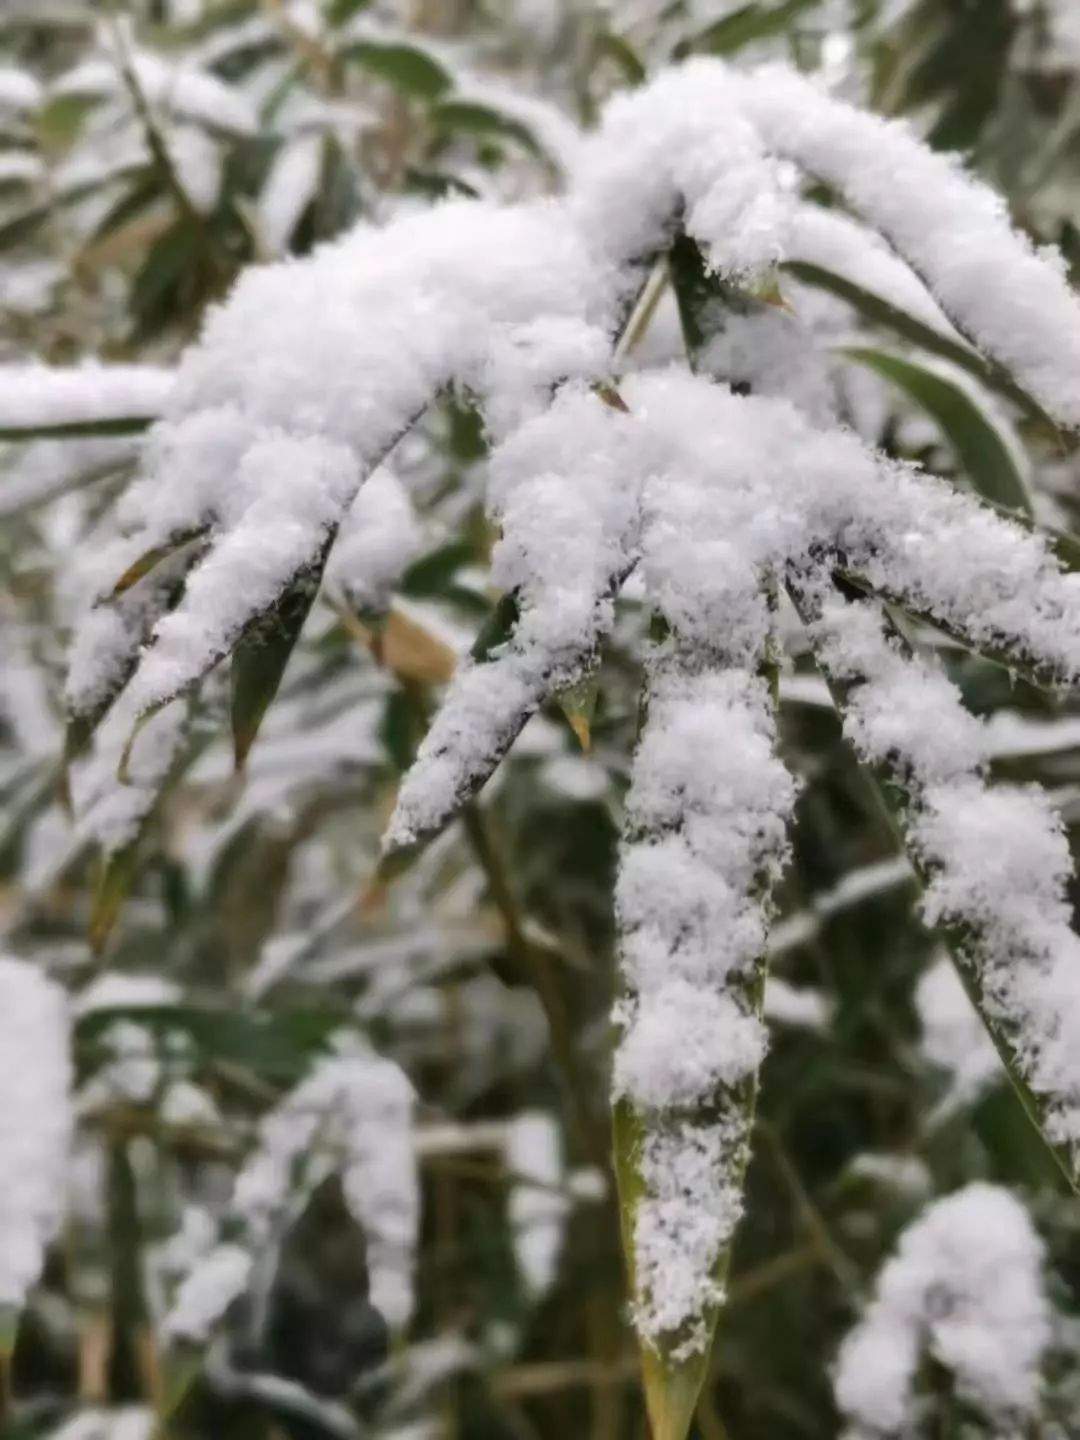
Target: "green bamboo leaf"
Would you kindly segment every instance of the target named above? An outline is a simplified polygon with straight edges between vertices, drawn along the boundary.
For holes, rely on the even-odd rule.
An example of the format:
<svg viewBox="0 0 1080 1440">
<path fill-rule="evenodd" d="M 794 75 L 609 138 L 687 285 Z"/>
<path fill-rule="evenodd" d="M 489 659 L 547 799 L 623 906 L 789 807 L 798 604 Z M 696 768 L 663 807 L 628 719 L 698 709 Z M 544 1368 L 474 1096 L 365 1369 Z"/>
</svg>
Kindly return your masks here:
<svg viewBox="0 0 1080 1440">
<path fill-rule="evenodd" d="M 678 1363 L 647 1346 L 642 1346 L 640 1356 L 644 1392 L 653 1440 L 683 1440 L 688 1435 L 696 1406 L 709 1367 L 710 1353 L 707 1348 Z M 645 1134 L 641 1118 L 626 1101 L 622 1099 L 613 1108 L 613 1156 L 619 1200 L 620 1229 L 630 1295 L 636 1292 L 634 1229 L 636 1207 L 645 1194 L 636 1160 Z"/>
<path fill-rule="evenodd" d="M 964 471 L 978 493 L 998 506 L 1032 516 L 1032 502 L 1026 482 L 1005 440 L 968 391 L 958 383 L 915 362 L 876 349 L 856 347 L 841 350 L 844 356 L 874 371 L 901 390 L 938 424 L 955 453 Z"/>
<path fill-rule="evenodd" d="M 475 548 L 466 541 L 454 541 L 439 547 L 418 558 L 403 573 L 398 587 L 403 594 L 418 598 L 442 595 L 450 585 L 458 570 L 476 560 Z"/>
<path fill-rule="evenodd" d="M 530 130 L 523 123 L 479 102 L 456 99 L 439 101 L 432 109 L 431 120 L 436 127 L 445 131 L 469 133 L 484 138 L 512 140 L 534 155 L 542 156 L 542 148 Z"/>
<path fill-rule="evenodd" d="M 716 21 L 696 36 L 680 43 L 673 52 L 677 59 L 692 53 L 703 53 L 721 56 L 733 54 L 748 44 L 786 34 L 792 23 L 802 14 L 819 6 L 822 0 L 783 0 L 778 4 L 749 3 Z"/>
<path fill-rule="evenodd" d="M 231 720 L 236 768 L 242 768 L 265 715 L 278 690 L 287 664 L 319 588 L 327 547 L 318 563 L 297 576 L 274 605 L 247 630 L 233 653 Z"/>
<path fill-rule="evenodd" d="M 642 84 L 646 78 L 646 70 L 643 63 L 627 40 L 614 32 L 605 30 L 596 37 L 595 46 L 597 58 L 610 58 L 619 69 L 628 85 L 635 86 Z"/>
<path fill-rule="evenodd" d="M 98 882 L 95 890 L 88 929 L 88 939 L 94 955 L 101 955 L 137 874 L 139 862 L 139 842 L 136 840 L 102 857 Z"/>
<path fill-rule="evenodd" d="M 446 69 L 426 51 L 415 45 L 362 40 L 348 43 L 338 53 L 343 60 L 353 61 L 371 73 L 388 82 L 404 94 L 427 100 L 434 99 L 452 87 L 453 79 Z"/>
<path fill-rule="evenodd" d="M 286 1083 L 304 1074 L 314 1056 L 324 1049 L 330 1034 L 351 1022 L 348 1012 L 333 1008 L 300 1008 L 278 1011 L 227 1009 L 183 1003 L 151 1006 L 112 1006 L 93 1009 L 76 1021 L 75 1036 L 81 1066 L 89 1066 L 96 1061 L 103 1038 L 115 1024 L 125 1021 L 136 1023 L 163 1037 L 179 1031 L 190 1037 L 205 1062 L 231 1062 L 256 1071 L 265 1078 Z"/>
<path fill-rule="evenodd" d="M 520 608 L 516 593 L 511 591 L 502 596 L 479 633 L 470 652 L 471 658 L 480 664 L 495 658 L 500 649 L 509 642 L 520 615 Z"/>
<path fill-rule="evenodd" d="M 884 326 L 909 343 L 949 361 L 970 374 L 992 391 L 1009 400 L 1051 438 L 1061 440 L 1056 422 L 1003 369 L 986 359 L 972 347 L 930 326 L 847 278 L 818 264 L 797 260 L 781 262 L 781 268 L 803 283 L 825 291 L 846 301 L 864 318 L 874 324 Z"/>
</svg>

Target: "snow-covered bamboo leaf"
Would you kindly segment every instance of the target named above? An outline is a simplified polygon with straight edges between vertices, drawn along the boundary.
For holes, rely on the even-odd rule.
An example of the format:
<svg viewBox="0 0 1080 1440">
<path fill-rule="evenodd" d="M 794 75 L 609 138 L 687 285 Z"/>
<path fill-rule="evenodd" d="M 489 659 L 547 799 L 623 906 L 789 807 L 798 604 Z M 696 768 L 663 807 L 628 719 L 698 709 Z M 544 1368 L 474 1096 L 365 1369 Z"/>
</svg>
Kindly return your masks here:
<svg viewBox="0 0 1080 1440">
<path fill-rule="evenodd" d="M 326 1050 L 331 1035 L 341 1024 L 343 1017 L 332 1006 L 322 1010 L 292 1008 L 277 1012 L 204 1007 L 192 1004 L 118 1004 L 96 1005 L 80 1014 L 73 1029 L 82 1064 L 93 1064 L 110 1030 L 118 1024 L 133 1023 L 146 1027 L 162 1045 L 171 1033 L 190 1037 L 200 1064 L 211 1066 L 222 1061 L 248 1066 L 267 1082 L 294 1084 Z"/>
<path fill-rule="evenodd" d="M 403 785 L 383 844 L 388 860 L 400 852 L 411 852 L 438 833 L 487 780 L 528 719 L 552 695 L 583 678 L 614 619 L 614 596 L 633 562 L 636 509 L 629 446 L 633 434 L 624 414 L 590 391 L 567 386 L 544 414 L 529 422 L 492 452 L 490 498 L 504 534 L 493 556 L 494 576 L 505 593 L 456 677 Z M 565 517 L 565 541 L 553 551 L 546 530 L 557 514 Z M 590 483 L 581 483 L 586 464 Z"/>
<path fill-rule="evenodd" d="M 980 495 L 1000 507 L 1030 515 L 1032 507 L 1029 487 L 1013 446 L 992 419 L 981 408 L 974 394 L 949 376 L 905 358 L 884 351 L 863 347 L 845 347 L 840 353 L 878 373 L 923 409 L 941 428 L 968 479 Z"/>
<path fill-rule="evenodd" d="M 30 1288 L 39 1280 L 47 1248 L 59 1231 L 65 1211 L 65 1169 L 73 1124 L 68 1006 L 64 992 L 33 963 L 0 955 L 0 1091 L 5 1099 L 0 1156 L 0 1231 L 5 1239 L 0 1249 L 0 1322 L 6 1327 L 5 1342 L 14 1339 L 14 1320 L 21 1311 Z"/>
<path fill-rule="evenodd" d="M 730 80 L 741 90 L 746 112 L 767 147 L 838 190 L 862 219 L 888 239 L 929 289 L 958 331 L 1004 368 L 1063 426 L 1080 428 L 1080 401 L 1072 378 L 1080 369 L 1080 301 L 1071 289 L 1062 266 L 1049 263 L 1028 238 L 1013 230 L 998 195 L 966 174 L 956 158 L 931 152 L 902 124 L 875 116 L 840 102 L 788 68 L 774 67 Z M 957 263 L 957 256 L 972 256 L 970 263 Z"/>
<path fill-rule="evenodd" d="M 834 1376 L 837 1403 L 850 1425 L 844 1432 L 854 1440 L 909 1434 L 913 1423 L 927 1419 L 916 1392 L 928 1360 L 943 1368 L 959 1395 L 996 1434 L 1020 1434 L 1036 1421 L 1040 1406 L 1041 1364 L 1051 1342 L 1054 1319 L 1042 1272 L 1045 1249 L 1020 1201 L 1006 1189 L 977 1181 L 932 1204 L 902 1233 L 896 1253 L 887 1261 L 878 1278 L 873 1298 L 841 1347 Z"/>
<path fill-rule="evenodd" d="M 489 426 L 503 432 L 539 402 L 555 379 L 599 364 L 607 352 L 605 295 L 591 320 L 581 315 L 582 300 L 594 288 L 595 263 L 580 239 L 564 228 L 554 207 L 540 205 L 511 209 L 457 203 L 382 230 L 360 228 L 340 247 L 324 249 L 303 265 L 247 271 L 228 305 L 216 312 L 182 372 L 168 418 L 150 437 L 147 477 L 129 498 L 134 543 L 149 551 L 178 529 L 210 523 L 211 547 L 189 577 L 183 602 L 160 620 L 131 685 L 133 711 L 142 714 L 191 688 L 279 598 L 291 581 L 316 560 L 367 478 L 434 394 L 455 376 L 484 398 Z M 344 282 L 357 323 L 344 326 L 338 279 Z M 429 288 L 412 286 L 411 265 L 425 265 Z M 370 385 L 357 393 L 352 378 L 366 375 Z M 269 353 L 287 362 L 266 368 Z M 172 484 L 177 472 L 189 477 L 183 486 Z M 322 312 L 330 331 L 312 319 Z"/>
<path fill-rule="evenodd" d="M 173 385 L 173 374 L 157 367 L 89 365 L 76 369 L 9 365 L 0 368 L 0 440 L 22 440 L 119 435 L 144 431 L 161 412 Z"/>
<path fill-rule="evenodd" d="M 986 747 L 980 722 L 966 711 L 955 688 L 929 660 L 907 655 L 873 602 L 846 599 L 818 577 L 808 583 L 796 578 L 792 591 L 841 714 L 845 731 L 861 757 L 878 770 L 889 794 L 899 797 L 898 823 L 925 886 L 923 916 L 942 931 L 967 992 L 985 1024 L 1026 1112 L 1054 1153 L 1070 1185 L 1080 1190 L 1080 1086 L 1070 1060 L 1080 1042 L 1080 1013 L 1070 975 L 1080 967 L 1080 941 L 1072 931 L 1064 888 L 1071 866 L 1059 820 L 1047 800 L 1031 790 L 985 783 Z"/>
</svg>

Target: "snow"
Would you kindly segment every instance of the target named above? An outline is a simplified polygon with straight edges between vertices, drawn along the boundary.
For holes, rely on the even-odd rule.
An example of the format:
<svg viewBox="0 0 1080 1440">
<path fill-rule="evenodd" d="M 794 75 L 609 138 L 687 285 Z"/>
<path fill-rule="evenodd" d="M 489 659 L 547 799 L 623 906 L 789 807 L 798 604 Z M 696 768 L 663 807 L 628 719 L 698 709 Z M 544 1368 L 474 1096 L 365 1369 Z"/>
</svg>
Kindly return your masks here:
<svg viewBox="0 0 1080 1440">
<path fill-rule="evenodd" d="M 340 593 L 360 615 L 380 615 L 388 611 L 391 594 L 405 569 L 423 550 L 424 533 L 406 489 L 387 465 L 375 472 L 359 493 L 343 523 L 326 570 L 325 581 L 329 593 Z"/>
<path fill-rule="evenodd" d="M 981 774 L 986 759 L 982 724 L 964 709 L 956 689 L 926 658 L 909 659 L 886 634 L 878 608 L 834 598 L 820 602 L 820 617 L 813 628 L 817 651 L 828 673 L 856 687 L 846 703 L 845 730 L 865 760 L 893 768 L 912 796 L 906 822 L 909 838 L 930 877 L 922 906 L 928 923 L 959 926 L 965 933 L 961 957 L 979 985 L 988 1016 L 1005 1038 L 1018 1070 L 1044 1108 L 1047 1134 L 1071 1152 L 1075 1166 L 1080 1151 L 1080 1082 L 1073 1059 L 1080 1044 L 1080 989 L 1074 981 L 1080 961 L 1080 940 L 1073 931 L 1065 887 L 1072 868 L 1061 820 L 1036 787 L 986 786 Z"/>
<path fill-rule="evenodd" d="M 275 156 L 259 196 L 256 211 L 259 237 L 270 255 L 282 255 L 289 247 L 289 242 L 302 215 L 318 188 L 323 160 L 324 143 L 323 136 L 303 134 L 286 142 Z"/>
<path fill-rule="evenodd" d="M 939 1113 L 948 1113 L 954 1106 L 972 1103 L 989 1086 L 1005 1077 L 1001 1061 L 950 960 L 942 956 L 921 976 L 916 991 L 916 1005 L 922 1029 L 920 1048 L 931 1063 L 948 1073 L 951 1083 L 949 1093 L 939 1108 Z"/>
<path fill-rule="evenodd" d="M 1074 382 L 1080 371 L 1080 301 L 1067 282 L 1064 263 L 1055 250 L 1039 250 L 1010 225 L 1003 199 L 964 171 L 959 159 L 926 148 L 906 122 L 883 119 L 840 102 L 788 68 L 775 66 L 737 77 L 728 71 L 726 81 L 737 89 L 746 114 L 770 150 L 799 164 L 807 173 L 836 187 L 865 221 L 881 233 L 927 284 L 951 320 L 1012 371 L 1050 413 L 1069 426 L 1080 426 L 1080 395 Z"/>
<path fill-rule="evenodd" d="M 419 1193 L 412 1133 L 413 1089 L 400 1068 L 356 1042 L 346 1053 L 319 1060 L 310 1073 L 260 1124 L 258 1149 L 238 1175 L 231 1208 L 246 1221 L 250 1242 L 257 1247 L 268 1242 L 274 1221 L 290 1200 L 297 1163 L 304 1161 L 308 1188 L 336 1169 L 341 1169 L 345 1201 L 364 1234 L 371 1300 L 394 1330 L 405 1326 L 413 1306 L 413 1268 L 419 1218 Z"/>
<path fill-rule="evenodd" d="M 804 203 L 795 210 L 788 259 L 812 264 L 837 274 L 919 321 L 953 343 L 961 343 L 961 338 L 925 285 L 882 239 L 840 211 Z"/>
<path fill-rule="evenodd" d="M 174 372 L 153 366 L 86 363 L 78 367 L 64 368 L 36 364 L 0 366 L 0 429 L 31 430 L 37 428 L 73 425 L 132 418 L 151 420 L 161 413 L 174 385 Z"/>
<path fill-rule="evenodd" d="M 35 109 L 41 102 L 41 86 L 35 77 L 28 72 L 11 65 L 0 65 L 0 109 L 19 111 L 29 111 Z"/>
<path fill-rule="evenodd" d="M 562 1188 L 566 1181 L 559 1125 L 555 1117 L 541 1110 L 518 1113 L 507 1125 L 503 1141 L 504 1162 L 513 1181 L 508 1200 L 508 1217 L 516 1261 L 527 1292 L 534 1299 L 543 1297 L 555 1281 L 570 1203 Z"/>
<path fill-rule="evenodd" d="M 995 1433 L 1019 1433 L 1023 1420 L 1033 1414 L 1038 1403 L 1040 1359 L 1050 1337 L 1050 1309 L 1042 1281 L 1043 1248 L 1023 1207 L 1005 1189 L 977 1182 L 929 1206 L 902 1235 L 895 1255 L 883 1266 L 872 1302 L 841 1348 L 834 1377 L 837 1404 L 851 1424 L 848 1440 L 876 1440 L 913 1433 L 916 1414 L 915 1382 L 921 1356 L 927 1353 L 952 1374 L 958 1394 L 995 1423 Z"/>
<path fill-rule="evenodd" d="M 208 72 L 187 64 L 174 66 L 152 53 L 143 51 L 132 56 L 131 65 L 136 80 L 148 104 L 153 108 L 161 108 L 176 118 L 196 121 L 211 129 L 238 136 L 253 135 L 258 129 L 258 118 L 252 103 L 241 91 Z M 126 95 L 126 81 L 116 57 L 86 59 L 58 77 L 49 88 L 50 96 L 118 97 Z"/>
<path fill-rule="evenodd" d="M 451 201 L 381 230 L 363 227 L 304 262 L 254 268 L 246 271 L 228 302 L 211 316 L 201 342 L 187 353 L 165 420 L 149 439 L 145 479 L 128 494 L 121 519 L 132 535 L 124 555 L 144 552 L 178 530 L 210 523 L 216 544 L 190 577 L 183 605 L 160 621 L 131 690 L 130 709 L 138 714 L 189 685 L 234 642 L 245 624 L 276 598 L 298 569 L 315 562 L 366 478 L 436 391 L 455 375 L 487 400 L 487 424 L 498 435 L 539 407 L 552 382 L 568 374 L 594 371 L 607 353 L 610 286 L 551 201 L 510 208 Z M 122 558 L 118 551 L 101 557 L 102 585 Z"/>
<path fill-rule="evenodd" d="M 612 591 L 631 562 L 637 513 L 633 482 L 635 435 L 617 412 L 590 391 L 566 385 L 548 410 L 525 424 L 490 456 L 489 492 L 492 515 L 503 531 L 492 558 L 492 580 L 501 590 L 517 592 L 520 618 L 509 643 L 491 661 L 463 663 L 403 785 L 383 844 L 389 849 L 402 847 L 439 828 L 478 782 L 484 780 L 544 697 L 582 677 L 614 617 Z M 554 526 L 560 544 L 550 544 Z"/>
<path fill-rule="evenodd" d="M 74 1013 L 80 1017 L 102 1010 L 168 1006 L 178 1002 L 182 993 L 175 983 L 155 974 L 111 971 L 94 978 L 79 994 L 74 1006 Z"/>
<path fill-rule="evenodd" d="M 834 1006 L 830 999 L 820 991 L 809 986 L 795 986 L 775 976 L 770 976 L 767 982 L 763 1011 L 766 1020 L 773 1023 L 825 1034 L 833 1017 Z M 775 948 L 775 933 L 770 944 L 770 952 Z"/>
<path fill-rule="evenodd" d="M 216 1246 L 198 1261 L 182 1282 L 163 1326 L 165 1340 L 201 1344 L 208 1339 L 214 1326 L 224 1315 L 230 1304 L 245 1291 L 253 1268 L 253 1259 L 250 1253 L 238 1244 L 223 1243 Z"/>
<path fill-rule="evenodd" d="M 19 1309 L 40 1275 L 46 1246 L 56 1237 L 64 1214 L 66 1178 L 72 1123 L 70 1095 L 69 1021 L 65 993 L 30 962 L 0 955 L 0 1093 L 4 1098 L 0 1126 L 0 1308 Z"/>
<path fill-rule="evenodd" d="M 135 1405 L 122 1405 L 111 1408 L 91 1407 L 80 1411 L 55 1429 L 49 1432 L 48 1440 L 151 1440 L 155 1426 L 154 1412 L 149 1406 Z"/>
</svg>

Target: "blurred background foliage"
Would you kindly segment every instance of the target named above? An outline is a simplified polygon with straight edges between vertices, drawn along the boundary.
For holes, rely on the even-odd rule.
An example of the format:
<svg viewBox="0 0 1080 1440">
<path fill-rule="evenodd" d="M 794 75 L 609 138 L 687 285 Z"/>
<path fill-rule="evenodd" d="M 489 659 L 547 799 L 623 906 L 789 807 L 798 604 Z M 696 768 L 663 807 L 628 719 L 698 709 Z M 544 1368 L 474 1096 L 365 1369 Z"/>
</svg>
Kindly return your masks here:
<svg viewBox="0 0 1080 1440">
<path fill-rule="evenodd" d="M 447 395 L 394 453 L 409 560 L 377 590 L 355 591 L 342 564 L 312 608 L 258 740 L 238 774 L 227 742 L 227 688 L 213 679 L 199 699 L 187 754 L 134 849 L 106 872 L 69 824 L 60 795 L 64 651 L 74 612 L 70 575 L 138 461 L 136 424 L 9 439 L 0 452 L 0 917 L 5 949 L 44 964 L 74 995 L 80 1119 L 67 1229 L 22 1320 L 5 1403 L 5 1434 L 87 1440 L 148 1435 L 153 1405 L 178 1437 L 637 1437 L 645 1434 L 607 1174 L 607 1015 L 613 986 L 611 882 L 635 719 L 640 614 L 630 592 L 596 685 L 533 721 L 479 804 L 392 885 L 372 885 L 380 829 L 439 687 L 491 612 L 482 427 L 465 399 Z M 674 59 L 710 52 L 744 65 L 782 56 L 883 113 L 907 115 L 934 146 L 962 150 L 1004 195 L 1017 221 L 1080 269 L 1080 13 L 1070 0 L 609 0 L 129 0 L 0 0 L 0 359 L 173 361 L 245 266 L 307 251 L 361 219 L 380 220 L 456 193 L 514 197 L 557 191 L 572 137 L 607 98 Z M 784 755 L 805 783 L 773 947 L 772 1030 L 748 1199 L 699 1434 L 791 1440 L 837 1434 L 828 1369 L 884 1255 L 926 1198 L 981 1176 L 1022 1190 L 1051 1248 L 1063 1323 L 1042 1436 L 1079 1434 L 1080 1205 L 1062 1190 L 915 911 L 916 887 L 807 660 L 797 658 L 781 686 Z M 407 1071 L 420 1096 L 414 1139 L 424 1197 L 414 1317 L 393 1340 L 369 1301 L 362 1242 L 332 1176 L 312 1192 L 283 1235 L 259 1326 L 238 1307 L 202 1355 L 172 1355 L 160 1331 L 185 1260 L 183 1236 L 224 1224 L 232 1176 L 266 1111 L 348 1032 L 363 1034 Z M 990 494 L 1004 470 L 1042 519 L 1065 531 L 1078 525 L 1080 461 L 1033 420 L 1010 420 L 984 386 L 943 381 L 914 336 L 885 323 L 868 299 L 804 273 L 779 277 L 788 312 L 829 344 L 854 336 L 878 361 L 831 360 L 853 423 L 886 449 Z M 999 774 L 1050 786 L 1074 839 L 1080 822 L 1080 713 L 930 635 L 974 710 L 989 717 Z M 944 1398 L 929 1410 L 930 1435 L 980 1434 Z M 664 304 L 640 353 L 664 359 Z"/>
</svg>

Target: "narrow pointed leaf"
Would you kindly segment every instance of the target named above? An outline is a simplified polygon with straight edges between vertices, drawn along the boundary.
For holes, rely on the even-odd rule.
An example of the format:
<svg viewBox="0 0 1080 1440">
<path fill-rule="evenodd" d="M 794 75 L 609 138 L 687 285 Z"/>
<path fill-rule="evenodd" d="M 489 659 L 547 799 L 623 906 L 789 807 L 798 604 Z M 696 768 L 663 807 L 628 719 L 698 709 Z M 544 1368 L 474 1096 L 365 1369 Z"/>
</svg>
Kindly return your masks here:
<svg viewBox="0 0 1080 1440">
<path fill-rule="evenodd" d="M 1032 512 L 1031 496 L 1024 476 L 1006 441 L 969 392 L 953 380 L 913 361 L 877 349 L 854 347 L 841 350 L 845 357 L 869 368 L 898 388 L 938 424 L 976 491 L 995 505 L 1030 516 Z"/>
<path fill-rule="evenodd" d="M 591 728 L 596 709 L 599 691 L 598 682 L 595 675 L 590 675 L 559 692 L 555 698 L 583 751 L 588 752 L 591 747 Z"/>
<path fill-rule="evenodd" d="M 235 761 L 238 770 L 243 766 L 264 717 L 277 692 L 288 662 L 319 587 L 322 571 L 322 562 L 293 581 L 280 598 L 244 635 L 233 653 L 231 720 Z"/>
<path fill-rule="evenodd" d="M 366 39 L 347 44 L 339 52 L 342 59 L 354 62 L 405 94 L 423 99 L 433 99 L 451 88 L 453 81 L 446 69 L 426 51 L 413 44 L 378 42 Z"/>
<path fill-rule="evenodd" d="M 139 848 L 137 839 L 103 857 L 99 878 L 93 901 L 87 937 L 93 951 L 97 956 L 102 953 L 133 883 L 138 870 Z"/>
<path fill-rule="evenodd" d="M 781 268 L 803 283 L 825 291 L 846 301 L 866 320 L 885 327 L 904 340 L 961 368 L 994 392 L 1007 399 L 1049 436 L 1060 440 L 1059 428 L 1046 411 L 999 366 L 984 358 L 975 348 L 932 327 L 853 281 L 819 264 L 796 260 L 782 261 Z"/>
</svg>

